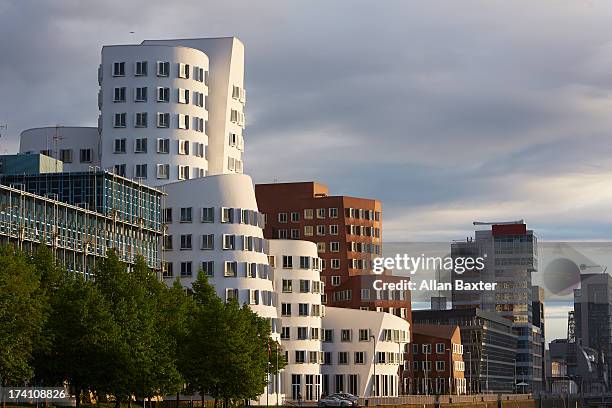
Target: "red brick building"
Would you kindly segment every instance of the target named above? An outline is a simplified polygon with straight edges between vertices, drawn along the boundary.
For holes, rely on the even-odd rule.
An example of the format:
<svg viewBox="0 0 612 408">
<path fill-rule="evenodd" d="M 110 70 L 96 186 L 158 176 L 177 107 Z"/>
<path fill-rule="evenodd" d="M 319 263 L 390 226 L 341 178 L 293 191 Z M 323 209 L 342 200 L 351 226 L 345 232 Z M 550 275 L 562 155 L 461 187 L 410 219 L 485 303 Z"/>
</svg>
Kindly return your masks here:
<svg viewBox="0 0 612 408">
<path fill-rule="evenodd" d="M 391 313 L 411 321 L 410 291 L 377 291 L 373 289 L 373 280 L 382 279 L 386 282 L 397 282 L 402 279 L 385 273 L 383 277 L 372 274 L 372 260 L 382 255 L 382 205 L 378 200 L 345 196 L 330 196 L 327 186 L 313 182 L 259 184 L 254 187 L 259 210 L 266 215 L 265 238 L 300 239 L 317 243 L 319 255 L 323 261 L 321 277 L 325 284 L 325 303 L 331 306 L 383 311 Z"/>
<path fill-rule="evenodd" d="M 413 394 L 466 394 L 466 383 L 464 374 L 465 368 L 463 357 L 463 350 L 459 325 L 412 325 L 413 344 L 411 344 L 412 376 L 414 382 L 409 388 Z"/>
</svg>

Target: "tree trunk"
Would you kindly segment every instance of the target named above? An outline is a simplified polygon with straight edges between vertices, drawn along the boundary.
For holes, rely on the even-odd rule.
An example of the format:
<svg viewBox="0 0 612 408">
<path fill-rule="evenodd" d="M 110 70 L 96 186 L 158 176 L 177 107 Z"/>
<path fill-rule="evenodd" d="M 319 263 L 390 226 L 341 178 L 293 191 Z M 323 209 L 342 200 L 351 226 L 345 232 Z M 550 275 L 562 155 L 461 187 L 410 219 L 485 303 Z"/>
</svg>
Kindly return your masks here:
<svg viewBox="0 0 612 408">
<path fill-rule="evenodd" d="M 179 407 L 180 399 L 179 401 L 180 396 L 180 392 L 177 392 L 176 397 L 176 408 L 180 408 Z"/>
</svg>

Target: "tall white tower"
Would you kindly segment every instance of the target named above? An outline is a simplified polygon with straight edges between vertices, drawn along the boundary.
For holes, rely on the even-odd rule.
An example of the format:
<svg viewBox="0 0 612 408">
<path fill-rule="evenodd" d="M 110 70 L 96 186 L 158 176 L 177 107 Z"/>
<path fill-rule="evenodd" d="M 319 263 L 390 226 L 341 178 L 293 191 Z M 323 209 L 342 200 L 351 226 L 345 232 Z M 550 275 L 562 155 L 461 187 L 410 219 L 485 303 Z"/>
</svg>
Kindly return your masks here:
<svg viewBox="0 0 612 408">
<path fill-rule="evenodd" d="M 210 175 L 244 172 L 242 162 L 245 94 L 243 85 L 244 69 L 244 46 L 235 37 L 208 39 L 146 41 L 138 45 L 105 46 L 102 50 L 102 62 L 99 69 L 100 92 L 99 96 L 102 166 L 126 177 L 141 179 L 149 185 L 158 185 Z"/>
</svg>

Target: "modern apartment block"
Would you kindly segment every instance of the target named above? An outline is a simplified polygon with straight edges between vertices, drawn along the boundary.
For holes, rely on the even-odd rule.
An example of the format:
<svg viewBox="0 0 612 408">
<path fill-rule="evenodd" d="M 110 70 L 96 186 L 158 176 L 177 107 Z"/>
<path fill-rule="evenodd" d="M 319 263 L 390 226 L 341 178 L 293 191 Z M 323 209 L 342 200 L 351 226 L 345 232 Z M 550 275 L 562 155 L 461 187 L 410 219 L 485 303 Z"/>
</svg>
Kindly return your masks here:
<svg viewBox="0 0 612 408">
<path fill-rule="evenodd" d="M 372 260 L 382 254 L 382 204 L 377 200 L 344 196 L 330 196 L 327 186 L 313 182 L 260 184 L 255 186 L 257 201 L 260 209 L 266 216 L 266 226 L 264 230 L 264 236 L 269 239 L 287 239 L 306 240 L 316 243 L 319 255 L 322 260 L 322 278 L 325 283 L 325 303 L 330 306 L 353 308 L 361 308 L 366 310 L 385 311 L 410 320 L 410 295 L 408 291 L 374 291 L 372 284 L 374 279 L 383 279 L 387 282 L 395 282 L 401 278 L 386 274 L 382 277 L 372 274 Z"/>
<path fill-rule="evenodd" d="M 532 288 L 531 274 L 537 271 L 538 265 L 537 239 L 532 230 L 528 230 L 526 224 L 521 221 L 490 223 L 474 223 L 478 228 L 475 233 L 475 237 L 464 242 L 452 242 L 451 247 L 451 254 L 454 258 L 470 256 L 484 257 L 485 270 L 460 274 L 456 272 L 451 273 L 453 284 L 458 279 L 466 281 L 482 281 L 497 284 L 494 291 L 453 290 L 452 295 L 453 308 L 469 308 L 478 307 L 485 311 L 494 312 L 512 322 L 512 327 L 518 338 L 516 357 L 516 366 L 517 376 L 527 383 L 524 391 L 533 392 L 542 390 L 544 383 L 543 346 L 544 340 L 542 328 L 544 321 L 539 309 L 536 314 L 537 321 L 534 320 L 534 301 L 541 305 L 543 298 L 534 299 L 534 293 L 540 294 Z"/>
<path fill-rule="evenodd" d="M 124 177 L 136 179 L 153 186 L 210 175 L 243 172 L 242 152 L 244 148 L 243 141 L 245 94 L 243 81 L 244 73 L 244 47 L 237 38 L 221 38 L 173 40 L 148 40 L 136 45 L 116 45 L 103 47 L 101 63 L 98 72 L 99 91 L 98 102 L 100 113 L 97 128 L 85 127 L 50 127 L 29 129 L 21 133 L 20 153 L 43 153 L 66 163 L 66 171 L 85 171 L 89 168 L 101 167 Z"/>
<path fill-rule="evenodd" d="M 453 394 L 457 395 L 466 394 L 467 386 L 464 374 L 465 368 L 463 348 L 460 330 L 458 326 L 454 325 L 428 324 L 417 324 L 412 327 L 413 341 L 411 347 L 412 361 L 413 367 L 406 367 L 413 370 L 414 383 L 411 388 L 415 394 Z"/>
<path fill-rule="evenodd" d="M 87 277 L 92 275 L 98 258 L 105 257 L 108 250 L 112 248 L 118 251 L 119 258 L 128 263 L 133 263 L 137 255 L 142 255 L 152 269 L 159 270 L 161 266 L 158 249 L 162 235 L 161 209 L 163 193 L 156 189 L 107 172 L 61 173 L 39 173 L 34 169 L 31 174 L 18 173 L 9 167 L 3 166 L 7 174 L 0 174 L 0 242 L 13 242 L 22 248 L 32 250 L 39 245 L 46 245 L 52 248 L 58 260 L 70 271 L 82 273 Z M 36 155 L 20 155 L 26 164 L 11 160 L 17 169 L 27 169 L 32 162 L 53 161 L 37 159 Z M 0 162 L 7 163 L 0 158 Z"/>
<path fill-rule="evenodd" d="M 523 379 L 516 376 L 516 362 L 515 358 L 517 342 L 517 336 L 513 331 L 511 322 L 493 312 L 487 312 L 477 308 L 462 308 L 449 310 L 413 310 L 414 331 L 420 325 L 446 325 L 459 326 L 463 351 L 463 360 L 465 367 L 466 390 L 468 394 L 493 392 L 494 393 L 512 393 L 517 391 L 515 384 Z"/>
</svg>

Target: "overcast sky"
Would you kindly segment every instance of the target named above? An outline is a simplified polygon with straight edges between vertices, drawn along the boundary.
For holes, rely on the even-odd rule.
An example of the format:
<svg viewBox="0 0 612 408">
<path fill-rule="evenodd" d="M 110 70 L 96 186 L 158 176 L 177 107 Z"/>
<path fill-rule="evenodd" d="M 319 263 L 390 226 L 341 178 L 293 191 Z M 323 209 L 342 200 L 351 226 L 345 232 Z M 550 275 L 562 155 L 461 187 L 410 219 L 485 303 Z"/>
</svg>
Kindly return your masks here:
<svg viewBox="0 0 612 408">
<path fill-rule="evenodd" d="M 612 238 L 612 1 L 403 1 L 185 1 L 54 1 L 0 0 L 0 124 L 9 123 L 0 140 L 0 152 L 16 152 L 19 132 L 25 128 L 49 125 L 96 125 L 97 69 L 102 45 L 175 37 L 238 36 L 246 46 L 246 85 L 248 93 L 245 167 L 256 182 L 316 180 L 328 184 L 333 193 L 379 198 L 384 204 L 384 239 L 396 241 L 445 240 L 464 237 L 472 230 L 472 220 L 508 220 L 524 218 L 542 239 L 598 240 Z"/>
</svg>

